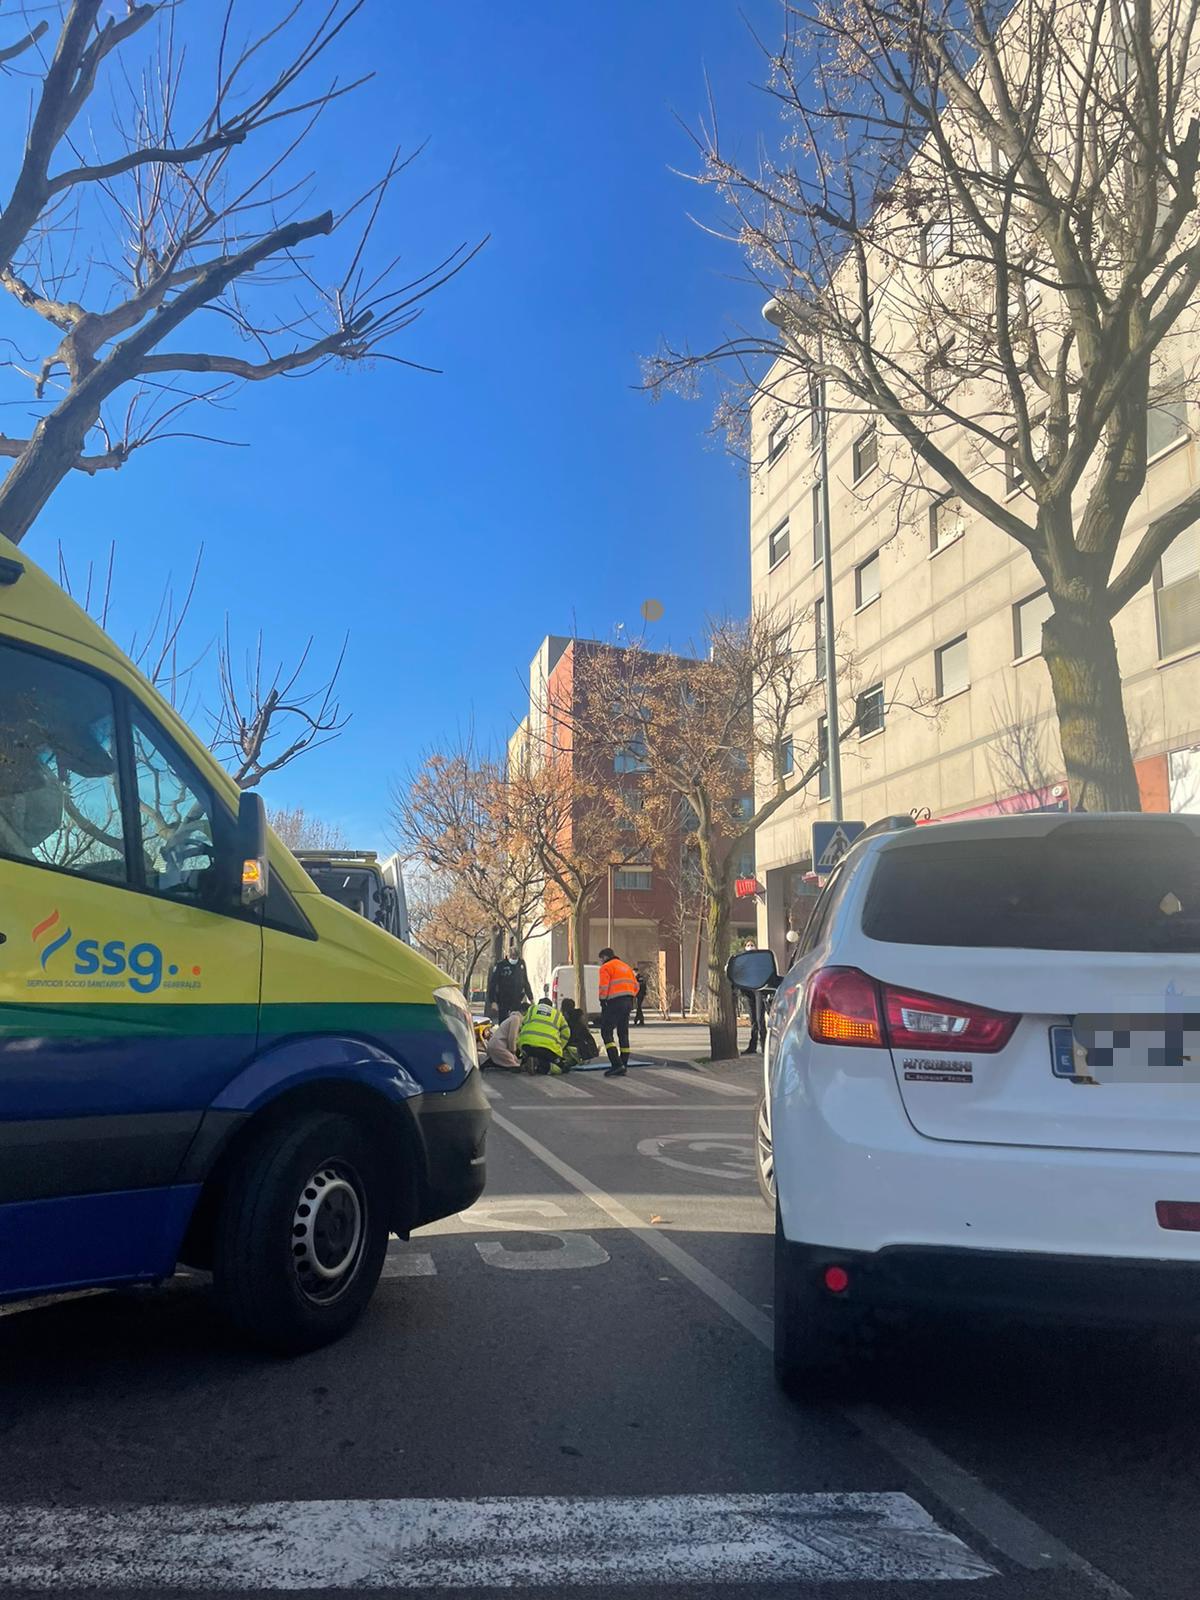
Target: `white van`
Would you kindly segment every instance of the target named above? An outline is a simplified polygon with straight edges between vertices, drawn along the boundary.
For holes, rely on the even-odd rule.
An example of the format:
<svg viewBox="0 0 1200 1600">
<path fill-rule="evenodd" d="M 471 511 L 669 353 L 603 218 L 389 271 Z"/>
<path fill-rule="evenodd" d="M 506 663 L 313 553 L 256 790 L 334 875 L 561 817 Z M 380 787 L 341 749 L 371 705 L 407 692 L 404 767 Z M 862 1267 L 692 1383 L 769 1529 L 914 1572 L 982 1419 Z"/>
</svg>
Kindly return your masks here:
<svg viewBox="0 0 1200 1600">
<path fill-rule="evenodd" d="M 576 999 L 576 973 L 573 965 L 561 965 L 552 969 L 550 977 L 550 996 L 556 1007 L 565 998 Z M 591 1019 L 598 1022 L 600 1013 L 599 978 L 599 964 L 585 964 L 584 977 L 587 1001 L 586 1009 Z"/>
</svg>

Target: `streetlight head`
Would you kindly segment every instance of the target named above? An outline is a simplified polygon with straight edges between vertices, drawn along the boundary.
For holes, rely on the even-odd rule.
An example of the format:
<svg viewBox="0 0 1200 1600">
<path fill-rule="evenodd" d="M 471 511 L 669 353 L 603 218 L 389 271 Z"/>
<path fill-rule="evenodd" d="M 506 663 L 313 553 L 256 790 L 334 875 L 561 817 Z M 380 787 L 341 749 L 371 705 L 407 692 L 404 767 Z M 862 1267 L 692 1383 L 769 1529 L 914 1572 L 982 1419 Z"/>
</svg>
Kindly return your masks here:
<svg viewBox="0 0 1200 1600">
<path fill-rule="evenodd" d="M 762 307 L 761 314 L 764 319 L 773 326 L 781 330 L 785 328 L 787 318 L 784 306 L 777 297 L 772 297 Z"/>
</svg>

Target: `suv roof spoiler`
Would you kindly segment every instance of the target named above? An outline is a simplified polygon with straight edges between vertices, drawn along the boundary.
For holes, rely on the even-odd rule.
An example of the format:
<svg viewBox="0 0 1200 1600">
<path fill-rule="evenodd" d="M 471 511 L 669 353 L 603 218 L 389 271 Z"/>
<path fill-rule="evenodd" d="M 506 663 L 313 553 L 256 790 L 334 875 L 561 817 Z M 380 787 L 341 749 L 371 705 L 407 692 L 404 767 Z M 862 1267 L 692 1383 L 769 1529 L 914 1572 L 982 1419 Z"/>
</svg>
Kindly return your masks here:
<svg viewBox="0 0 1200 1600">
<path fill-rule="evenodd" d="M 917 824 L 915 819 L 908 815 L 892 815 L 876 821 L 865 828 L 853 842 L 852 848 L 864 840 L 884 834 L 893 834 L 915 828 Z"/>
</svg>

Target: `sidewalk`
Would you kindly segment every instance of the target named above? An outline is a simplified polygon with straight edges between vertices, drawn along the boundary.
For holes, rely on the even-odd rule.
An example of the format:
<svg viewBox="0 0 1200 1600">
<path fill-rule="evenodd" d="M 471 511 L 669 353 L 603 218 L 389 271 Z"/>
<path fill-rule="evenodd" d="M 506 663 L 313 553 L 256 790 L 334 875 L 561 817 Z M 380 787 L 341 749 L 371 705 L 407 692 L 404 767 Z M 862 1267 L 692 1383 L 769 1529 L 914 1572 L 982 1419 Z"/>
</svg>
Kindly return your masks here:
<svg viewBox="0 0 1200 1600">
<path fill-rule="evenodd" d="M 644 1025 L 632 1027 L 630 1033 L 631 1050 L 634 1056 L 652 1056 L 659 1059 L 691 1063 L 695 1063 L 709 1055 L 710 1041 L 708 1024 L 702 1022 L 673 1020 L 666 1022 L 648 1019 Z M 742 1022 L 739 1028 L 739 1050 L 748 1039 L 748 1023 Z M 731 1063 L 714 1061 L 713 1066 L 720 1067 Z M 745 1057 L 746 1061 L 759 1060 L 759 1057 Z"/>
</svg>

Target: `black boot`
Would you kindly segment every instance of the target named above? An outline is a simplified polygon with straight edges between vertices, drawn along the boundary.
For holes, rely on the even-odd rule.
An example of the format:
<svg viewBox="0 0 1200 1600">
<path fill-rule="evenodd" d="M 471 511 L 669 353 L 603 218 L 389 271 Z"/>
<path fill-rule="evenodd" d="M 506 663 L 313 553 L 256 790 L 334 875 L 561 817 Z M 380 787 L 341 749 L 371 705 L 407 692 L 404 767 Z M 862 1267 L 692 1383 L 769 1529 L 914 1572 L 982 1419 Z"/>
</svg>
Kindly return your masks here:
<svg viewBox="0 0 1200 1600">
<path fill-rule="evenodd" d="M 604 1077 L 613 1077 L 623 1075 L 626 1069 L 621 1060 L 621 1053 L 616 1043 L 605 1045 L 610 1064 L 604 1073 Z"/>
</svg>

